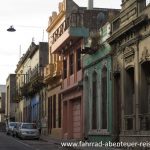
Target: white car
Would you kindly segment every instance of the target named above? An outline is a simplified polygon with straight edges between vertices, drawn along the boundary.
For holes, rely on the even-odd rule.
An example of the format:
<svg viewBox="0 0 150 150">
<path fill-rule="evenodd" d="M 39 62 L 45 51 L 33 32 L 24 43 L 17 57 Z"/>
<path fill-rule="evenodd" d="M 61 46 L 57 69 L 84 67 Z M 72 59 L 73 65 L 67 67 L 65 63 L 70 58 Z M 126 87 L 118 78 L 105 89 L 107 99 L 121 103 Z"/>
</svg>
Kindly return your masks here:
<svg viewBox="0 0 150 150">
<path fill-rule="evenodd" d="M 12 135 L 13 133 L 13 129 L 17 122 L 8 122 L 6 125 L 6 134 L 9 135 L 9 134 Z"/>
<path fill-rule="evenodd" d="M 40 137 L 39 131 L 35 123 L 21 123 L 19 126 L 18 133 L 18 137 L 22 139 L 39 139 Z"/>
</svg>

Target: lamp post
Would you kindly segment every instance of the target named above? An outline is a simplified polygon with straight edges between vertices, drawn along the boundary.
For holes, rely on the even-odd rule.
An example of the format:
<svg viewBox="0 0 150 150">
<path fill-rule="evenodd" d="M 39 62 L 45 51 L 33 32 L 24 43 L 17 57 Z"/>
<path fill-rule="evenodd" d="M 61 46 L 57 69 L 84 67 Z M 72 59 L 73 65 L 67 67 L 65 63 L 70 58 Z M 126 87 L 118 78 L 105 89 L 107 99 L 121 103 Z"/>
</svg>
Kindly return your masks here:
<svg viewBox="0 0 150 150">
<path fill-rule="evenodd" d="M 16 30 L 13 26 L 12 24 L 7 30 L 9 32 L 15 32 Z"/>
<path fill-rule="evenodd" d="M 42 33 L 43 31 L 42 36 L 42 41 L 44 41 L 44 29 L 41 27 L 36 27 L 32 26 L 34 27 L 30 26 L 21 26 L 23 27 L 36 28 L 42 28 Z M 16 30 L 12 24 L 7 30 L 9 32 L 15 32 Z"/>
<path fill-rule="evenodd" d="M 31 84 L 27 84 L 25 84 L 31 81 L 29 80 L 30 76 L 30 72 L 31 74 L 30 70 L 27 69 L 23 69 L 23 73 L 21 70 L 19 73 L 19 70 L 17 74 L 16 72 L 18 78 L 18 80 L 17 78 L 18 84 L 17 83 L 18 90 L 16 90 L 20 93 L 17 93 L 21 95 L 23 91 L 25 95 L 27 92 L 27 95 L 29 90 L 30 93 L 30 89 L 28 89 L 28 86 L 29 85 Z M 21 40 L 21 38 L 18 40 L 17 38 L 19 34 L 20 37 L 22 37 L 22 31 L 20 35 L 19 33 L 19 31 L 23 29 L 20 28 L 31 28 L 32 34 L 34 33 L 33 29 L 32 28 L 36 29 L 37 27 L 37 29 L 40 28 L 41 30 L 41 27 L 27 26 L 15 25 L 15 27 L 12 25 L 7 27 L 10 27 L 6 29 L 5 27 L 5 31 L 9 32 L 14 32 L 14 34 L 12 33 L 13 34 L 12 36 L 16 35 L 15 36 L 15 38 L 13 37 L 13 40 L 16 40 L 17 42 Z M 25 99 L 25 105 L 22 106 L 25 106 L 27 105 L 28 106 L 26 102 L 26 98 L 23 98 L 25 97 L 25 96 L 22 98 L 21 96 L 20 101 L 21 99 L 23 100 Z M 42 37 L 42 41 L 44 41 L 44 30 L 42 30 L 43 32 Z M 21 46 L 20 49 L 19 58 L 21 58 Z M 26 71 L 27 70 L 27 74 L 24 74 Z M 26 35 L 28 35 L 28 32 L 26 32 Z M 29 87 L 31 87 L 31 91 L 32 90 L 32 86 L 30 86 Z M 27 86 L 27 90 L 25 90 L 25 89 Z M 31 120 L 29 117 L 29 121 Z M 30 31 L 30 30 L 31 29 L 27 30 Z M 21 109 L 20 113 L 22 111 Z M 28 116 L 31 117 L 31 115 Z M 26 96 L 29 97 L 28 95 Z M 24 66 L 22 67 L 24 68 Z M 20 103 L 19 104 L 20 106 Z M 29 105 L 30 107 L 30 104 Z"/>
</svg>

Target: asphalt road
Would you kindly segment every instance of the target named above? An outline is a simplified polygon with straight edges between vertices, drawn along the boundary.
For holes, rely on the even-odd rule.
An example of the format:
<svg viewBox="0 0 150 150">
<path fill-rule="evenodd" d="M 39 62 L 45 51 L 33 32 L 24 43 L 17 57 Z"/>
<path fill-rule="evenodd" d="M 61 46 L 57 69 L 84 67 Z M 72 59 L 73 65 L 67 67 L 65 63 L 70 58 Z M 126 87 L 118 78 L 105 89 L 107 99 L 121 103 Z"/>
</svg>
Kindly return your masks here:
<svg viewBox="0 0 150 150">
<path fill-rule="evenodd" d="M 4 133 L 0 132 L 0 150 L 68 150 L 65 148 L 63 148 L 59 145 L 53 143 L 49 143 L 45 141 L 37 140 L 21 140 L 17 138 L 15 138 L 11 136 L 9 136 Z"/>
</svg>

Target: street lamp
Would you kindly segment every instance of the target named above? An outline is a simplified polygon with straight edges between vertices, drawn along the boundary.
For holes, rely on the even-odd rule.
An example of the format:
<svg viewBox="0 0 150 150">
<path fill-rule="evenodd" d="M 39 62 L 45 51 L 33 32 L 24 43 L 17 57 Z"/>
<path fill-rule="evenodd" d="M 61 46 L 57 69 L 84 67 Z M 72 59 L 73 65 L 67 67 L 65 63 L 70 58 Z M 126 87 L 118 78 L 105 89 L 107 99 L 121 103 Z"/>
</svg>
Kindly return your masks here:
<svg viewBox="0 0 150 150">
<path fill-rule="evenodd" d="M 9 32 L 15 32 L 16 30 L 13 26 L 12 24 L 7 30 Z"/>
</svg>

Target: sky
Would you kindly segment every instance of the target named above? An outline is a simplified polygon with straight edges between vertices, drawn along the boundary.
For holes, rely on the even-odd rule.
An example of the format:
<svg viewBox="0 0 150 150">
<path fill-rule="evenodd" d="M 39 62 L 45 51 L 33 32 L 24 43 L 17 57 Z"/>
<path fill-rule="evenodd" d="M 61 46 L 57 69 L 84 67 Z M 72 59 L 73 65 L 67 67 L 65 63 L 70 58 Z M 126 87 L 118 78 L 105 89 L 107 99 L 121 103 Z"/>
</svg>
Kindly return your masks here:
<svg viewBox="0 0 150 150">
<path fill-rule="evenodd" d="M 48 22 L 49 16 L 51 16 L 52 11 L 57 11 L 58 13 L 58 3 L 64 1 L 62 0 L 3 0 L 1 1 L 0 10 L 0 84 L 6 84 L 6 80 L 10 73 L 15 73 L 16 66 L 18 62 L 20 57 L 26 52 L 32 41 L 33 39 L 36 44 L 40 42 L 47 42 L 48 40 L 48 36 L 46 30 L 48 26 Z M 101 8 L 115 8 L 120 9 L 121 1 L 122 0 L 94 0 L 94 7 Z M 87 7 L 88 3 L 88 0 L 73 0 L 80 6 L 82 6 Z M 16 30 L 16 32 L 7 32 L 7 30 L 12 24 Z"/>
</svg>

